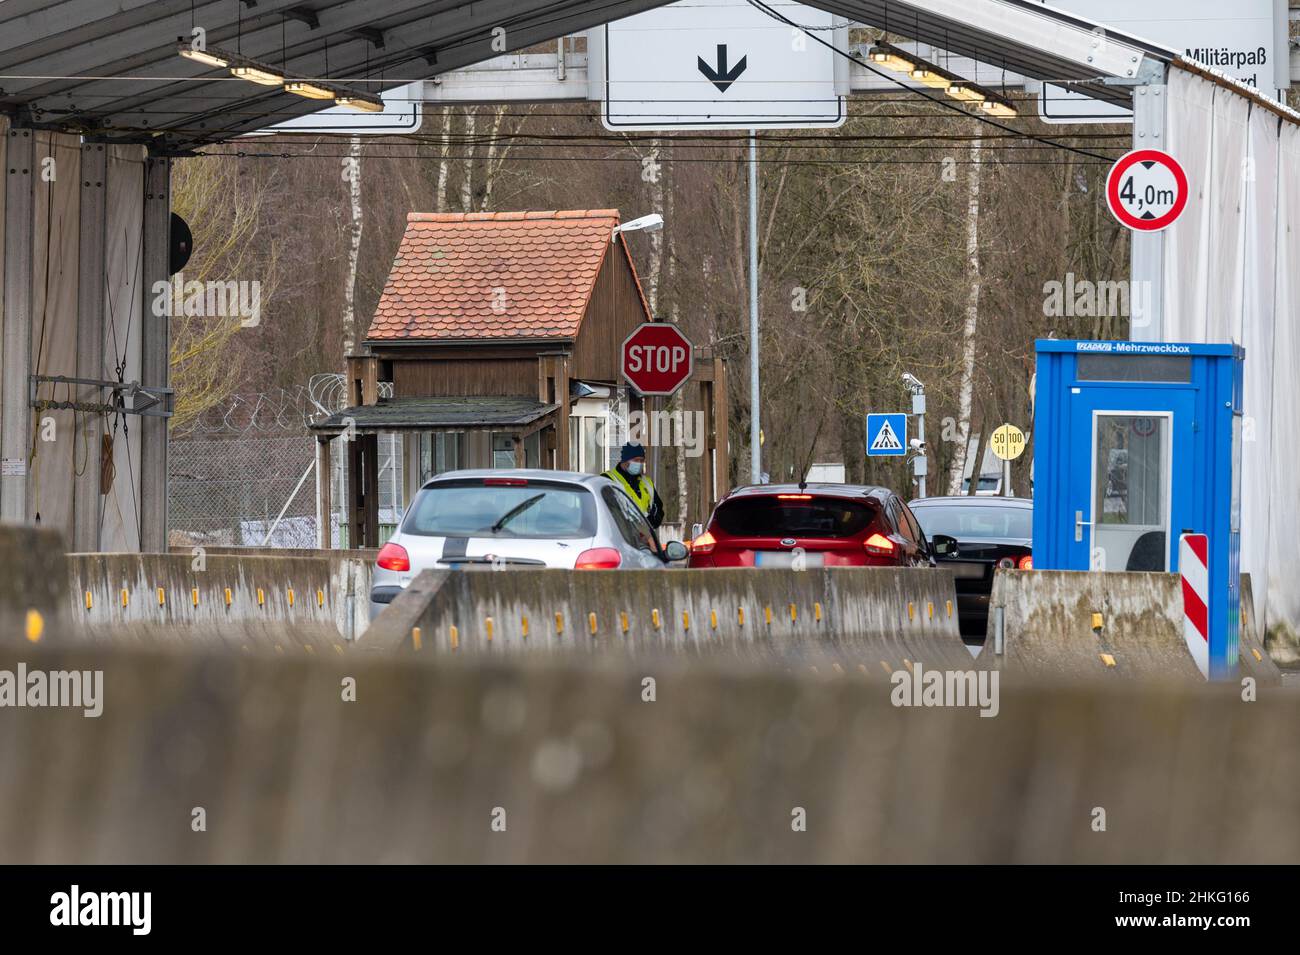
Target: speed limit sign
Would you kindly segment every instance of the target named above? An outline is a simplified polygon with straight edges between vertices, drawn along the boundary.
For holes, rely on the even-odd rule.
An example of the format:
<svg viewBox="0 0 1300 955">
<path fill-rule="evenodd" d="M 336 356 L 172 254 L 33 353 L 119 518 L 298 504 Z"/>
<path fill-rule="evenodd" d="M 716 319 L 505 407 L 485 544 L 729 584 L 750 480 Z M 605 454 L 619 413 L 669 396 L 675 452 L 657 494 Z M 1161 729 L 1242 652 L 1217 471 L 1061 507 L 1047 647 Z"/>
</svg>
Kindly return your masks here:
<svg viewBox="0 0 1300 955">
<path fill-rule="evenodd" d="M 1134 231 L 1153 232 L 1165 229 L 1177 219 L 1187 204 L 1189 187 L 1186 173 L 1178 162 L 1166 152 L 1153 149 L 1132 150 L 1115 162 L 1108 175 L 1106 192 L 1109 210 L 1119 222 Z"/>
</svg>

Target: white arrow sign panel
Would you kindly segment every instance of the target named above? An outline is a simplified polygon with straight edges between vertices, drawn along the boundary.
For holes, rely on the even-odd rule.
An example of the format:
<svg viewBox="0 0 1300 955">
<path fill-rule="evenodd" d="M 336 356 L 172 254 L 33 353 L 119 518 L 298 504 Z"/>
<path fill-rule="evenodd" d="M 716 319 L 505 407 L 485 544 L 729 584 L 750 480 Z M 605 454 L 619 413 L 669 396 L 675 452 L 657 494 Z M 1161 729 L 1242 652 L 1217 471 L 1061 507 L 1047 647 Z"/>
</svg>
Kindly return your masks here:
<svg viewBox="0 0 1300 955">
<path fill-rule="evenodd" d="M 836 29 L 832 14 L 799 4 L 774 2 L 767 4 L 794 23 L 811 28 L 814 36 L 771 17 L 743 0 L 688 0 L 617 21 L 589 33 L 589 70 L 598 88 L 592 92 L 603 101 L 602 120 L 608 130 L 732 129 L 840 126 L 846 117 L 843 93 L 847 91 L 848 63 L 813 37 L 847 50 L 847 28 Z"/>
</svg>

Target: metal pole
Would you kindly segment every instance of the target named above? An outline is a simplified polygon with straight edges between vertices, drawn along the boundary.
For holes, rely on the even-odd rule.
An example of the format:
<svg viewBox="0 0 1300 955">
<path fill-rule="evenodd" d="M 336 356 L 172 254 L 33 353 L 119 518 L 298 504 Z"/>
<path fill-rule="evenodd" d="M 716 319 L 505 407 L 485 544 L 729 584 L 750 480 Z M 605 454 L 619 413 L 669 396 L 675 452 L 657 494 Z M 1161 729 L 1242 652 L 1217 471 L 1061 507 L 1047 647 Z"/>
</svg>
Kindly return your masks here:
<svg viewBox="0 0 1300 955">
<path fill-rule="evenodd" d="M 751 412 L 751 483 L 760 483 L 762 471 L 760 435 L 761 431 L 760 409 L 758 278 L 757 217 L 758 213 L 756 131 L 751 128 L 749 136 L 748 180 L 749 184 L 749 280 L 750 302 L 750 390 Z"/>
<path fill-rule="evenodd" d="M 927 481 L 926 472 L 928 472 L 928 456 L 926 459 L 926 471 L 919 475 L 918 480 L 918 496 L 924 499 L 927 495 Z M 921 411 L 917 416 L 918 424 L 918 439 L 924 448 L 925 442 L 925 412 Z"/>
</svg>

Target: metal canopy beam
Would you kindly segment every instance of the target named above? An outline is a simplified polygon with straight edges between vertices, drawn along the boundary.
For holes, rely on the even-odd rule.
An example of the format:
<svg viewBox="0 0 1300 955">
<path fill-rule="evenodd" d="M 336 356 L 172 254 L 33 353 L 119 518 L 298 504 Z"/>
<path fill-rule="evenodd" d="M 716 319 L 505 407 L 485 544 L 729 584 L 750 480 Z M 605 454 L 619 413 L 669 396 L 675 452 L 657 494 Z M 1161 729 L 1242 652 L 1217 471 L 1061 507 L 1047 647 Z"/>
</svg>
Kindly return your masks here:
<svg viewBox="0 0 1300 955">
<path fill-rule="evenodd" d="M 8 0 L 0 6 L 0 35 L 11 36 L 10 27 L 38 14 L 42 30 L 66 28 L 52 37 L 0 45 L 0 74 L 71 79 L 0 79 L 0 106 L 35 125 L 78 130 L 97 137 L 149 142 L 157 151 L 180 150 L 200 143 L 223 140 L 320 109 L 321 103 L 231 78 L 228 73 L 177 56 L 176 47 L 196 25 L 205 28 L 207 45 L 231 49 L 300 77 L 332 80 L 374 93 L 498 55 L 505 49 L 518 49 L 664 4 L 664 0 L 476 0 L 339 0 L 311 5 L 319 25 L 314 29 L 289 15 L 290 8 L 305 9 L 301 0 L 262 0 L 238 22 L 231 2 L 201 3 L 192 17 L 188 5 L 168 0 L 130 4 L 123 14 L 74 23 L 71 9 L 60 19 L 57 8 L 76 7 L 78 0 L 12 7 L 22 0 Z M 143 7 L 153 7 L 152 18 L 144 18 Z M 31 26 L 16 33 L 31 39 Z"/>
<path fill-rule="evenodd" d="M 223 141 L 320 108 L 321 103 L 228 77 L 228 73 L 177 56 L 176 44 L 202 26 L 208 45 L 232 49 L 301 77 L 331 80 L 375 93 L 499 56 L 665 4 L 666 0 L 300 0 L 260 0 L 251 8 L 228 0 L 144 0 L 6 0 L 0 4 L 0 76 L 0 107 L 35 125 L 81 131 L 95 138 L 147 142 L 156 152 L 183 151 L 208 142 Z M 1171 59 L 1174 53 L 1122 35 L 1099 30 L 1093 23 L 1027 0 L 809 0 L 810 4 L 833 13 L 1037 79 L 1076 82 L 1137 75 L 1144 58 Z M 1116 101 L 1128 101 L 1128 89 L 1089 82 L 1087 93 Z"/>
<path fill-rule="evenodd" d="M 1111 77 L 1131 79 L 1137 76 L 1146 57 L 1169 63 L 1177 53 L 1107 29 L 1074 15 L 1027 0 L 808 0 L 815 7 L 988 64 L 1004 65 L 1007 70 L 1040 80 L 1078 82 Z M 1085 84 L 1088 95 L 1128 105 L 1129 90 L 1094 82 Z"/>
</svg>

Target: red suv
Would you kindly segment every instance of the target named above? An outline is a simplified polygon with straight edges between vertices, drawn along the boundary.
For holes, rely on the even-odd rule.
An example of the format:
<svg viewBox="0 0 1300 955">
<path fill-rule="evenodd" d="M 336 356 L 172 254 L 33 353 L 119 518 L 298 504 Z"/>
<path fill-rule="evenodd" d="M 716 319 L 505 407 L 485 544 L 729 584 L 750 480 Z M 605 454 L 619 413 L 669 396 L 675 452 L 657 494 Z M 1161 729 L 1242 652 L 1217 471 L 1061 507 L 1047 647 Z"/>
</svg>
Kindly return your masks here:
<svg viewBox="0 0 1300 955">
<path fill-rule="evenodd" d="M 831 484 L 762 485 L 737 488 L 718 504 L 707 527 L 692 540 L 689 567 L 793 567 L 850 566 L 934 566 L 936 557 L 956 551 L 956 540 L 939 535 L 929 542 L 906 504 L 893 491 L 878 487 Z"/>
</svg>

